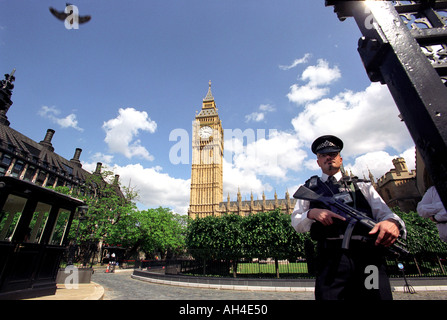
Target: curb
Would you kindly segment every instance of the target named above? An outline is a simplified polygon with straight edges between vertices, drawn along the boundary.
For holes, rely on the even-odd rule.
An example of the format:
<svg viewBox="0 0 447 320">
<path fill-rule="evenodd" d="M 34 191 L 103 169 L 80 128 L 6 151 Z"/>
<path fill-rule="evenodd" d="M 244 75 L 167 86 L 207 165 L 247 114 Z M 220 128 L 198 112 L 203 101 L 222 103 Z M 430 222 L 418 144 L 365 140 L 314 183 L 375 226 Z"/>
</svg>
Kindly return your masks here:
<svg viewBox="0 0 447 320">
<path fill-rule="evenodd" d="M 103 300 L 105 293 L 104 287 L 97 283 L 91 281 L 90 283 L 78 284 L 78 288 L 66 288 L 64 284 L 58 284 L 57 286 L 56 293 L 53 295 L 41 296 L 24 300 Z"/>
<path fill-rule="evenodd" d="M 192 280 L 185 277 L 184 281 L 160 274 L 145 272 L 141 272 L 140 275 L 132 274 L 131 278 L 141 281 L 157 284 L 194 288 L 226 290 L 251 291 L 282 292 L 314 292 L 314 282 L 312 281 L 306 282 L 304 286 L 300 282 L 295 286 L 276 286 L 272 285 L 266 286 L 259 285 L 259 283 L 251 284 L 245 280 L 243 285 L 218 283 L 209 283 L 210 279 L 205 279 L 202 283 L 198 277 Z M 417 279 L 420 281 L 410 281 L 409 285 L 416 291 L 447 291 L 447 285 L 444 277 L 443 279 Z M 391 288 L 393 292 L 406 292 L 409 288 L 404 284 L 402 279 L 394 279 L 390 279 Z"/>
<path fill-rule="evenodd" d="M 131 275 L 131 278 L 142 281 L 158 284 L 177 286 L 184 287 L 194 288 L 209 289 L 228 290 L 249 291 L 259 291 L 282 292 L 314 292 L 314 287 L 281 287 L 263 286 L 241 285 L 234 285 L 214 284 L 196 283 L 177 281 L 156 279 L 148 277 L 144 277 L 135 275 Z"/>
<path fill-rule="evenodd" d="M 95 289 L 94 293 L 84 298 L 83 300 L 103 300 L 105 292 L 104 287 L 97 283 L 93 282 L 90 283 L 95 286 L 94 290 Z"/>
</svg>

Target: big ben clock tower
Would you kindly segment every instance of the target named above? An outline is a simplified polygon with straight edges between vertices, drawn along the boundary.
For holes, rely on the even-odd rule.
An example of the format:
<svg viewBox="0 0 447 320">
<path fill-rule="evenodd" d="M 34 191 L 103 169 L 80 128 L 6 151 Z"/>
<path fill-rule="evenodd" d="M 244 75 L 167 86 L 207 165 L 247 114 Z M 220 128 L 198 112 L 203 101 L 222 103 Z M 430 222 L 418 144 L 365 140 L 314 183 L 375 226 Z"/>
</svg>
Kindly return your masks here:
<svg viewBox="0 0 447 320">
<path fill-rule="evenodd" d="M 191 181 L 190 206 L 188 212 L 189 217 L 194 218 L 199 218 L 211 215 L 216 215 L 219 204 L 223 199 L 223 131 L 221 122 L 219 118 L 216 105 L 211 90 L 211 82 L 210 80 L 208 92 L 202 103 L 202 109 L 196 116 L 193 122 L 192 143 L 192 158 Z"/>
</svg>

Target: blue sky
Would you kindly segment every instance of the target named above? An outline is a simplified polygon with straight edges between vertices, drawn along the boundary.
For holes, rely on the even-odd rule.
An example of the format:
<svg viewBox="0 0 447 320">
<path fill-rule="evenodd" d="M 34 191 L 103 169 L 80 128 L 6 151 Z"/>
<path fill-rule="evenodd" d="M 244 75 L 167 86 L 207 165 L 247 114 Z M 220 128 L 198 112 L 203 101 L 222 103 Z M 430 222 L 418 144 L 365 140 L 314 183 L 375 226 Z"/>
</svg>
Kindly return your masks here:
<svg viewBox="0 0 447 320">
<path fill-rule="evenodd" d="M 82 149 L 81 160 L 84 169 L 93 171 L 98 160 L 120 175 L 122 184 L 134 186 L 140 194 L 139 208 L 172 207 L 175 212 L 186 214 L 188 206 L 191 168 L 190 160 L 177 163 L 170 151 L 186 142 L 175 135 L 181 133 L 183 138 L 190 139 L 192 122 L 208 90 L 208 81 L 212 80 L 212 90 L 225 131 L 224 198 L 229 194 L 234 201 L 238 187 L 245 199 L 253 192 L 255 199 L 264 193 L 271 199 L 275 191 L 282 198 L 287 190 L 291 193 L 310 176 L 319 173 L 314 156 L 308 149 L 313 140 L 322 134 L 335 134 L 344 140 L 346 146 L 343 155 L 345 166 L 361 177 L 370 170 L 377 179 L 392 167 L 392 159 L 397 156 L 404 156 L 410 169 L 414 167 L 414 145 L 403 122 L 399 121 L 397 109 L 386 87 L 368 80 L 357 50 L 357 42 L 361 34 L 352 18 L 340 23 L 331 7 L 324 7 L 324 0 L 279 0 L 274 2 L 261 0 L 107 1 L 74 1 L 81 16 L 90 13 L 92 20 L 76 29 L 68 29 L 48 11 L 50 6 L 62 11 L 66 7 L 63 1 L 0 1 L 0 69 L 3 75 L 16 68 L 16 80 L 12 99 L 14 103 L 7 114 L 13 128 L 38 141 L 43 139 L 48 128 L 56 130 L 52 141 L 56 153 L 70 160 L 78 147 Z M 254 140 L 242 142 L 230 135 L 238 130 L 255 133 Z"/>
</svg>

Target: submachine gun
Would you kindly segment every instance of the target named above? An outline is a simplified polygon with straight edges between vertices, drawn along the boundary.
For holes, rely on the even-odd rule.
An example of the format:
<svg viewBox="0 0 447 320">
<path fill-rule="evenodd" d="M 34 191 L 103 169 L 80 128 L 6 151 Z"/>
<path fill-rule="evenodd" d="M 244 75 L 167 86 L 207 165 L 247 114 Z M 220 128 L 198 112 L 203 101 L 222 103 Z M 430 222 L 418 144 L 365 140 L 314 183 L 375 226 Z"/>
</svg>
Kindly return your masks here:
<svg viewBox="0 0 447 320">
<path fill-rule="evenodd" d="M 363 213 L 353 208 L 346 204 L 352 201 L 352 198 L 347 194 L 339 194 L 332 197 L 321 196 L 305 186 L 301 186 L 295 193 L 293 197 L 297 199 L 301 199 L 311 201 L 315 201 L 320 203 L 329 210 L 346 218 L 348 222 L 343 238 L 342 247 L 344 249 L 349 249 L 349 245 L 354 227 L 358 222 L 369 230 L 373 229 L 377 222 L 375 221 Z M 395 254 L 407 256 L 410 252 L 405 247 L 405 246 L 398 238 L 388 249 Z"/>
</svg>

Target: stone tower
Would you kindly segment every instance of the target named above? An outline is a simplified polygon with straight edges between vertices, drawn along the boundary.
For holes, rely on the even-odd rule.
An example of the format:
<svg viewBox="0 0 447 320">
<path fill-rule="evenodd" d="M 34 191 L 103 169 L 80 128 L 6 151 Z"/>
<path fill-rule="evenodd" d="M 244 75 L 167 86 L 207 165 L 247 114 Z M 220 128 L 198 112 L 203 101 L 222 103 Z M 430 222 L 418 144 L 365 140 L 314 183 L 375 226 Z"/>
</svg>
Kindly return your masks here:
<svg viewBox="0 0 447 320">
<path fill-rule="evenodd" d="M 223 200 L 223 152 L 224 148 L 222 124 L 219 117 L 217 108 L 211 90 L 211 80 L 208 91 L 202 103 L 202 109 L 195 117 L 193 122 L 192 139 L 192 158 L 191 181 L 190 204 L 188 212 L 189 217 L 194 218 L 217 214 L 219 205 Z"/>
</svg>

